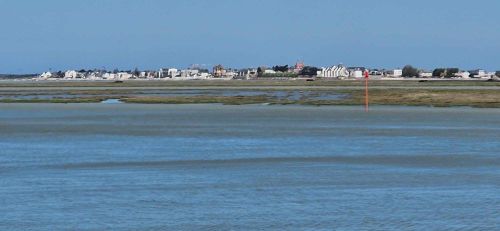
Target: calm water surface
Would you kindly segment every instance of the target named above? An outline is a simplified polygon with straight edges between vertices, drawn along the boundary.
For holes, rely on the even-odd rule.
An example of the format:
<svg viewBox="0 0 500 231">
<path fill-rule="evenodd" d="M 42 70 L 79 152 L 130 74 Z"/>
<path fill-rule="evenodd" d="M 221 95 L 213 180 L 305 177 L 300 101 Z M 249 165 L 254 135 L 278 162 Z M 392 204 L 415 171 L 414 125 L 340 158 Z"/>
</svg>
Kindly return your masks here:
<svg viewBox="0 0 500 231">
<path fill-rule="evenodd" d="M 357 107 L 247 106 L 195 105 L 65 104 L 0 104 L 0 230 L 392 230 L 500 230 L 500 109 L 401 107 L 375 107 L 367 114 Z"/>
</svg>

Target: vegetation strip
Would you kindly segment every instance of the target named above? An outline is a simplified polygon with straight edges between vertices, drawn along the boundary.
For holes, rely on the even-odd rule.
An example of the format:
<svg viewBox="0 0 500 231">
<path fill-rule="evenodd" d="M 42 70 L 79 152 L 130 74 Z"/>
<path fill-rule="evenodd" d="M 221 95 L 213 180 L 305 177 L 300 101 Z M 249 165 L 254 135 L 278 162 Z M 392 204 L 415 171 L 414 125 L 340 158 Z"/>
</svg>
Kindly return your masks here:
<svg viewBox="0 0 500 231">
<path fill-rule="evenodd" d="M 306 105 L 363 105 L 364 95 L 363 90 L 339 90 L 334 92 L 346 96 L 338 99 L 322 100 L 314 98 L 319 91 L 313 91 L 313 94 L 305 95 L 297 99 L 281 98 L 275 96 L 265 91 L 261 95 L 251 96 L 233 96 L 211 95 L 181 96 L 145 96 L 141 95 L 131 96 L 88 96 L 68 98 L 38 99 L 0 99 L 0 103 L 97 103 L 109 99 L 119 99 L 125 103 L 148 104 L 206 104 L 214 103 L 230 105 L 259 104 L 270 104 L 285 105 L 289 104 Z M 376 89 L 370 91 L 370 103 L 374 105 L 395 105 L 448 107 L 451 106 L 464 106 L 490 108 L 500 108 L 500 90 L 456 90 L 452 89 L 448 90 L 392 89 Z"/>
</svg>

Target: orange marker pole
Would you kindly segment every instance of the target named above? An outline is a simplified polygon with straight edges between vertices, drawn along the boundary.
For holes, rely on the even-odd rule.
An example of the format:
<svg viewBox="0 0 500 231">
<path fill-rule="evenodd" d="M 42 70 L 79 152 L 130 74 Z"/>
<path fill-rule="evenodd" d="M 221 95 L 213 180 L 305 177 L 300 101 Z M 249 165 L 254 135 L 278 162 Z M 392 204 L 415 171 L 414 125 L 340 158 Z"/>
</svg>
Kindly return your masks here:
<svg viewBox="0 0 500 231">
<path fill-rule="evenodd" d="M 365 112 L 368 112 L 369 110 L 369 92 L 368 87 L 369 79 L 369 75 L 368 71 L 365 71 Z"/>
</svg>

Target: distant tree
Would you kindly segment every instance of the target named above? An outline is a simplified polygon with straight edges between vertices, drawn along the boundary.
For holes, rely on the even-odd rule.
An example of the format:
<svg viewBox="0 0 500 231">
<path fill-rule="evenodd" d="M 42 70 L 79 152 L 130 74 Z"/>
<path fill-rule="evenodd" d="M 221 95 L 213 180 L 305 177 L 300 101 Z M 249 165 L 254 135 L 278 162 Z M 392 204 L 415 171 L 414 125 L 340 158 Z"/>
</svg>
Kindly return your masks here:
<svg viewBox="0 0 500 231">
<path fill-rule="evenodd" d="M 306 66 L 301 70 L 300 75 L 305 76 L 316 76 L 319 69 L 316 67 L 308 66 Z"/>
<path fill-rule="evenodd" d="M 418 75 L 418 69 L 417 69 L 410 65 L 406 65 L 403 69 L 402 72 L 402 76 L 405 77 L 417 77 Z"/>
<path fill-rule="evenodd" d="M 263 68 L 262 67 L 258 67 L 257 71 L 258 77 L 262 77 L 264 72 Z"/>
<path fill-rule="evenodd" d="M 82 73 L 86 73 L 87 71 L 84 69 L 79 70 L 78 72 Z"/>
<path fill-rule="evenodd" d="M 438 68 L 433 71 L 433 76 L 436 77 L 444 77 L 445 69 L 443 68 Z"/>
<path fill-rule="evenodd" d="M 288 72 L 289 68 L 289 66 L 288 65 L 280 66 L 276 65 L 278 66 L 274 66 L 273 69 L 274 71 L 279 72 Z"/>
<path fill-rule="evenodd" d="M 436 77 L 444 77 L 449 78 L 453 77 L 459 72 L 459 68 L 438 68 L 433 71 L 433 76 Z"/>
<path fill-rule="evenodd" d="M 140 70 L 139 72 L 138 68 L 135 68 L 133 72 L 134 77 L 135 76 L 139 76 L 140 74 Z"/>
<path fill-rule="evenodd" d="M 446 78 L 450 78 L 455 77 L 455 75 L 459 72 L 459 68 L 449 68 L 446 70 L 446 74 L 445 76 Z"/>
<path fill-rule="evenodd" d="M 119 71 L 116 67 L 113 71 L 114 74 L 117 74 Z"/>
<path fill-rule="evenodd" d="M 500 71 L 496 71 L 495 75 L 498 77 L 500 77 Z"/>
</svg>

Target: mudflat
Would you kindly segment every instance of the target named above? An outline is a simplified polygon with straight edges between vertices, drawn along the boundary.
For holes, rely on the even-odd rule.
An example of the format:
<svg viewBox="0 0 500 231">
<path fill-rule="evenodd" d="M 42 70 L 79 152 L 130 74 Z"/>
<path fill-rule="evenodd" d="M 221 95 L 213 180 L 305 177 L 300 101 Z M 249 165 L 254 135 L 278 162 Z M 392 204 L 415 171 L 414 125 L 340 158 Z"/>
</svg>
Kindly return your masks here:
<svg viewBox="0 0 500 231">
<path fill-rule="evenodd" d="M 232 105 L 251 104 L 278 104 L 323 105 L 360 105 L 364 103 L 364 82 L 360 80 L 327 81 L 323 80 L 310 82 L 303 80 L 280 81 L 268 80 L 246 81 L 135 81 L 116 82 L 103 81 L 0 81 L 0 102 L 7 103 L 79 103 L 100 102 L 112 99 L 127 103 L 162 104 L 194 104 L 217 103 Z M 432 106 L 444 107 L 449 106 L 462 106 L 496 108 L 500 107 L 500 82 L 445 80 L 424 81 L 410 80 L 370 80 L 370 103 L 374 105 L 399 105 Z"/>
</svg>

